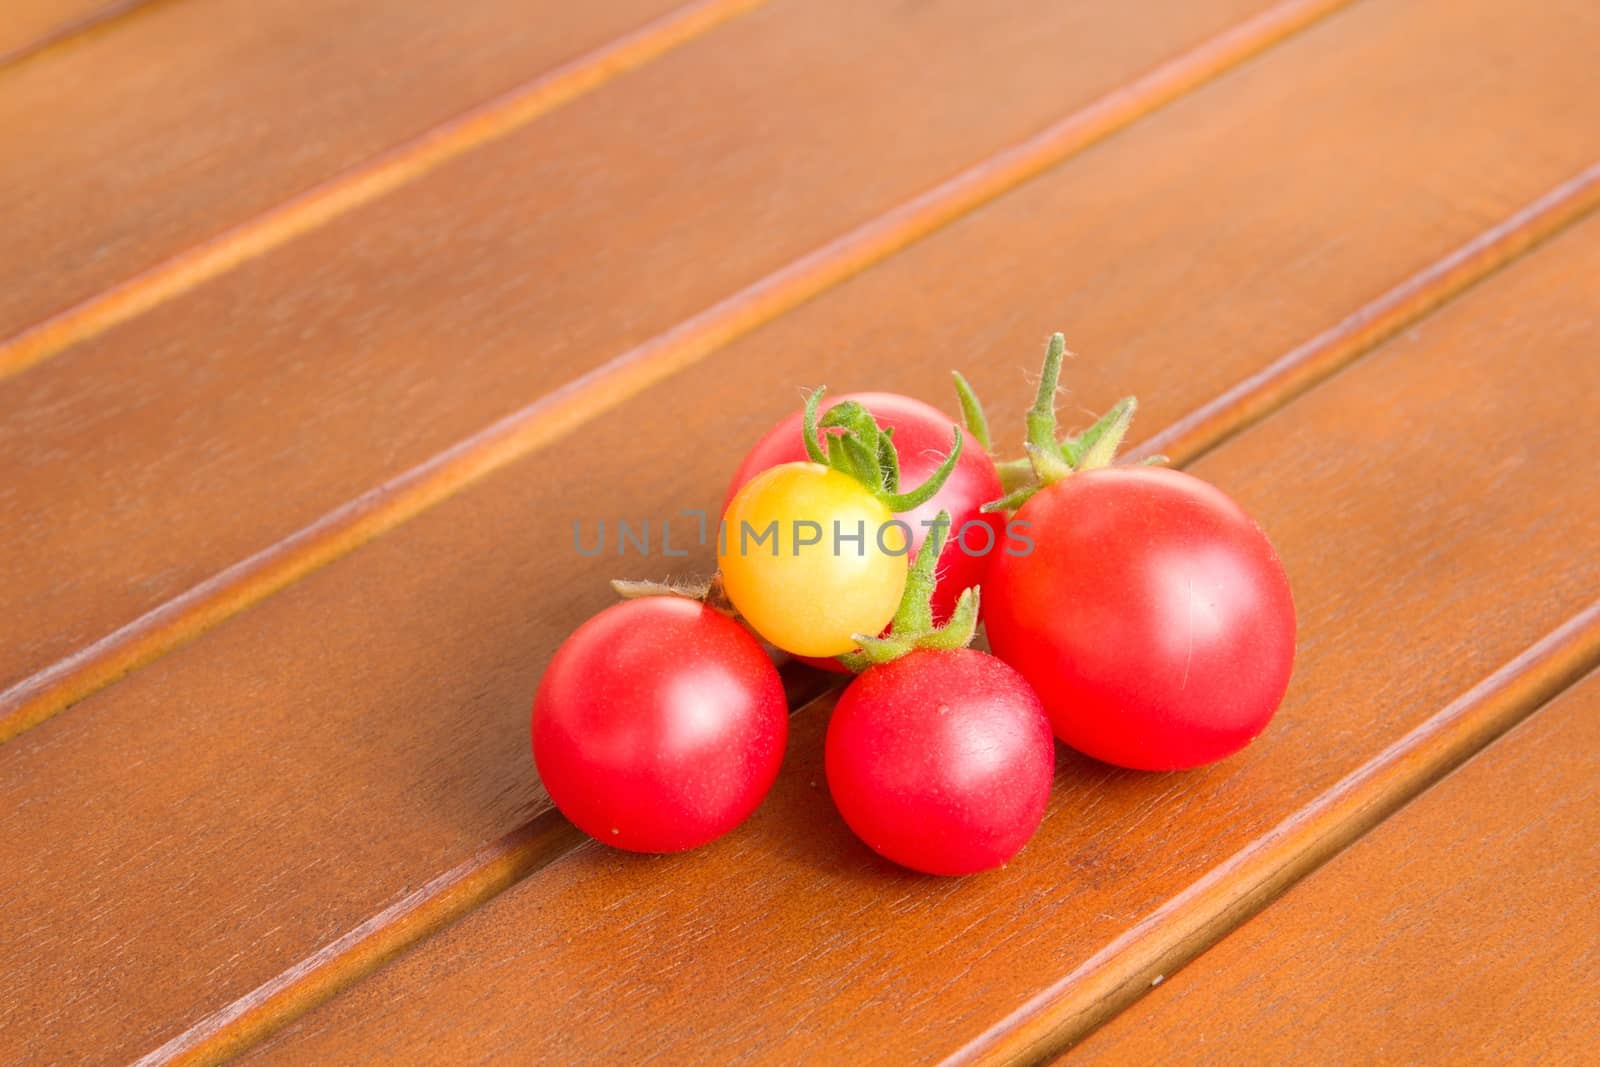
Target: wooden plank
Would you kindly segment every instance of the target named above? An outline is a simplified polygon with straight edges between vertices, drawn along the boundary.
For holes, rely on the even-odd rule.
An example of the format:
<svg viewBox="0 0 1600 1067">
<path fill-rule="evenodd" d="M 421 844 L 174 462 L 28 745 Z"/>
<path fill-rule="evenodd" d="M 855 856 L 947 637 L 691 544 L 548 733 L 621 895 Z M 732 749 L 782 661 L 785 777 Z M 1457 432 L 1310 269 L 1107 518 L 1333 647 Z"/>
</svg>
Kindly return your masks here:
<svg viewBox="0 0 1600 1067">
<path fill-rule="evenodd" d="M 118 16 L 141 6 L 150 0 L 8 0 L 5 11 L 0 17 L 0 69 L 74 36 L 99 27 Z"/>
<path fill-rule="evenodd" d="M 8 207 L 0 241 L 6 283 L 0 286 L 0 374 L 40 358 L 25 331 L 123 282 L 158 283 L 162 262 L 360 163 L 566 64 L 567 82 L 606 76 L 635 62 L 632 55 L 592 51 L 679 7 L 685 0 L 628 0 L 592 5 L 506 0 L 464 0 L 443 20 L 432 0 L 205 0 L 153 4 L 114 27 L 4 72 L 0 103 L 0 143 L 18 147 L 0 155 L 0 199 Z M 752 6 L 743 0 L 700 0 L 684 10 L 708 12 L 701 29 Z M 645 33 L 675 42 L 675 23 L 669 18 Z"/>
<path fill-rule="evenodd" d="M 1590 676 L 1228 937 L 1075 1049 L 1069 1062 L 1112 1064 L 1178 1059 L 1188 1063 L 1345 1062 L 1581 1062 L 1591 1054 L 1600 1004 L 1586 989 L 1600 965 L 1596 888 L 1600 883 L 1600 674 Z"/>
<path fill-rule="evenodd" d="M 700 853 L 643 860 L 588 842 L 264 1045 L 266 1061 L 337 1063 L 396 1055 L 621 1062 L 665 1049 L 685 1063 L 744 1057 L 764 1062 L 804 1062 L 843 1052 L 876 1063 L 1038 1052 L 1005 1041 L 1025 1006 L 1049 1011 L 1072 992 L 1056 983 L 1139 928 L 1145 917 L 1247 848 L 1587 602 L 1600 580 L 1600 561 L 1574 544 L 1600 521 L 1600 469 L 1579 470 L 1561 458 L 1600 444 L 1588 400 L 1600 386 L 1592 279 L 1600 276 L 1600 220 L 1593 219 L 1195 464 L 1195 471 L 1232 493 L 1275 538 L 1294 585 L 1303 630 L 1297 674 L 1278 720 L 1248 751 L 1209 769 L 1171 776 L 1124 772 L 1064 754 L 1044 828 L 1019 859 L 1000 872 L 960 881 L 919 878 L 884 863 L 853 839 L 829 805 L 821 765 L 827 700 L 795 716 L 787 765 L 772 796 L 740 832 Z M 1600 659 L 1600 624 L 1586 631 L 1586 659 Z M 1381 804 L 1381 779 L 1362 801 Z"/>
<path fill-rule="evenodd" d="M 965 5 L 913 9 L 793 2 L 760 13 L 526 130 L 10 383 L 0 450 L 11 462 L 0 573 L 11 596 L 31 610 L 1 614 L 0 739 L 69 703 L 602 408 L 1010 186 L 1333 6 L 1328 0 L 1290 0 L 1108 94 L 1106 90 L 1260 0 L 1171 3 L 1170 19 L 1099 6 L 1000 7 L 975 28 Z M 1052 119 L 1043 132 L 906 205 L 901 199 Z M 1062 65 L 1047 46 L 1075 47 L 1094 41 L 1092 62 Z M 865 219 L 844 242 L 801 256 Z M 471 436 L 511 410 L 511 422 Z"/>
<path fill-rule="evenodd" d="M 1408 156 L 1406 126 L 1444 118 L 1460 98 L 1455 76 L 1483 65 L 1472 49 L 1417 51 L 1440 32 L 1441 11 L 1398 12 L 1377 5 L 1298 40 L 1242 77 L 1223 82 L 731 348 L 592 424 L 592 436 L 564 438 L 75 710 L 0 748 L 0 866 L 33 872 L 13 896 L 27 935 L 0 946 L 0 974 L 17 977 L 0 1002 L 30 1021 L 42 1047 L 70 1030 L 82 1045 L 137 1052 L 229 1001 L 305 1005 L 305 988 L 333 989 L 384 943 L 393 949 L 467 908 L 526 869 L 538 846 L 523 839 L 484 848 L 482 865 L 441 883 L 429 881 L 547 810 L 525 750 L 526 706 L 541 665 L 572 625 L 606 601 L 605 574 L 656 570 L 661 561 L 578 561 L 569 555 L 573 519 L 673 516 L 681 506 L 713 506 L 745 440 L 793 405 L 793 385 L 824 380 L 841 389 L 879 385 L 940 400 L 945 369 L 964 364 L 995 401 L 996 422 L 1014 426 L 1046 313 L 1094 339 L 1074 371 L 1079 403 L 1099 408 L 1125 387 L 1139 388 L 1154 414 L 1147 431 L 1309 336 L 1455 242 L 1521 192 L 1519 168 L 1496 172 L 1441 148 Z M 1222 302 L 1245 253 L 1190 259 L 1231 213 L 1229 239 L 1245 243 L 1262 273 L 1251 287 Z M 1438 99 L 1407 95 L 1411 111 L 1396 115 L 1392 80 L 1410 84 L 1418 54 L 1437 55 Z M 1394 147 L 1338 168 L 1319 168 L 1298 149 L 1324 144 L 1331 153 L 1374 142 Z M 1362 115 L 1341 109 L 1356 68 L 1376 83 Z M 1560 51 L 1503 70 L 1536 79 L 1562 69 Z M 1484 90 L 1500 107 L 1526 106 L 1529 93 L 1512 80 Z M 1523 23 L 1475 14 L 1487 49 Z M 1040 218 L 1071 220 L 1082 244 L 1042 231 Z M 101 992 L 92 1004 L 65 996 L 87 973 Z M 730 412 L 727 424 L 675 421 L 688 410 Z M 1511 623 L 1480 655 L 1491 659 L 1519 636 Z M 237 1015 L 221 1021 L 205 1039 L 235 1040 Z M 1302 92 L 1285 92 L 1277 78 L 1317 73 Z M 1343 122 L 1310 130 L 1304 118 L 1334 111 Z M 893 351 L 883 366 L 861 367 L 861 351 Z M 1190 371 L 1194 351 L 1215 353 L 1219 366 Z M 428 886 L 438 910 L 427 912 L 408 891 Z M 1461 201 L 1440 201 L 1437 182 L 1449 177 Z M 312 953 L 350 933 L 331 958 Z M 1174 138 L 1184 141 L 1181 165 L 1167 155 Z M 1479 670 L 1485 659 L 1462 659 L 1457 672 Z M 1548 128 L 1558 140 L 1571 134 L 1552 116 Z M 1383 187 L 1384 198 L 1342 193 Z M 1172 264 L 1192 263 L 1178 286 Z"/>
</svg>

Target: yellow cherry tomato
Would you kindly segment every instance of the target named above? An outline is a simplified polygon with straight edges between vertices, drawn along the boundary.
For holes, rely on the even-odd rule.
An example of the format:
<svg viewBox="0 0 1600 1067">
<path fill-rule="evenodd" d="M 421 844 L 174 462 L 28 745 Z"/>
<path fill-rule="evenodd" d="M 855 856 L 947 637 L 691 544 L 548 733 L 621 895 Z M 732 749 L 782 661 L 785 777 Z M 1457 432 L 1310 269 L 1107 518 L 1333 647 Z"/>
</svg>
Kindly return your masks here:
<svg viewBox="0 0 1600 1067">
<path fill-rule="evenodd" d="M 749 481 L 735 496 L 726 510 L 719 541 L 719 564 L 727 596 L 748 624 L 773 645 L 800 656 L 830 657 L 854 650 L 856 633 L 876 635 L 886 627 L 897 610 L 908 574 L 907 529 L 868 488 L 844 473 L 813 463 L 786 463 L 771 468 Z"/>
</svg>

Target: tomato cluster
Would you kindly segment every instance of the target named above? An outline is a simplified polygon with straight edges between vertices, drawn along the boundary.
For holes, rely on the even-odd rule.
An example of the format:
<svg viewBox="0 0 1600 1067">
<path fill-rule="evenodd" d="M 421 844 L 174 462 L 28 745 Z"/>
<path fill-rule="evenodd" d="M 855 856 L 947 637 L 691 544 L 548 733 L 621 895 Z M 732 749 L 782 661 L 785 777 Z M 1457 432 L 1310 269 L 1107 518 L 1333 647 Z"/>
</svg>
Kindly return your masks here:
<svg viewBox="0 0 1600 1067">
<path fill-rule="evenodd" d="M 1064 343 L 1053 337 L 1027 426 L 1025 458 L 996 463 L 980 405 L 958 374 L 964 428 L 922 401 L 887 393 L 854 394 L 822 405 L 822 390 L 759 441 L 736 469 L 724 502 L 716 579 L 692 593 L 659 587 L 609 608 L 579 628 L 558 651 L 540 684 L 531 720 L 534 757 L 551 800 L 581 829 L 603 842 L 634 851 L 665 852 L 697 847 L 731 830 L 754 810 L 777 777 L 788 731 L 783 686 L 767 648 L 831 670 L 855 672 L 833 706 L 824 753 L 828 789 L 845 823 L 874 851 L 901 865 L 932 874 L 961 875 L 1002 865 L 1024 847 L 1044 818 L 1055 767 L 1055 739 L 1103 762 L 1149 771 L 1191 768 L 1231 755 L 1259 734 L 1282 701 L 1294 657 L 1294 610 L 1285 571 L 1263 532 L 1220 489 L 1166 467 L 1111 465 L 1135 407 L 1130 397 L 1081 434 L 1057 439 L 1054 402 Z M 968 647 L 981 618 L 993 655 Z"/>
</svg>

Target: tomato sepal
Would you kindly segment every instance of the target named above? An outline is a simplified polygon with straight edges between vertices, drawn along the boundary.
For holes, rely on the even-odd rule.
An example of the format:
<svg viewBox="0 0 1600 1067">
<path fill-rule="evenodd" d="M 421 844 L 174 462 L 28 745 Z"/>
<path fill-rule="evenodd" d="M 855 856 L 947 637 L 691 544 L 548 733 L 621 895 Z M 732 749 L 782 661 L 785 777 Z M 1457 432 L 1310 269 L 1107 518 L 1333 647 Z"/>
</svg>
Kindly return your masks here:
<svg viewBox="0 0 1600 1067">
<path fill-rule="evenodd" d="M 969 435 L 973 437 L 986 452 L 993 451 L 987 419 L 982 405 L 967 379 L 958 371 L 952 371 L 952 376 L 962 411 L 964 424 Z"/>
<path fill-rule="evenodd" d="M 932 499 L 943 487 L 955 469 L 963 449 L 963 433 L 955 426 L 951 450 L 937 469 L 916 489 L 902 492 L 900 488 L 900 466 L 891 431 L 880 428 L 871 413 L 860 402 L 849 400 L 837 404 L 818 420 L 819 404 L 827 389 L 824 385 L 807 394 L 802 421 L 802 433 L 806 452 L 811 461 L 836 470 L 858 481 L 894 514 L 913 510 Z M 826 435 L 827 450 L 820 445 L 819 429 L 839 428 L 842 433 Z"/>
</svg>

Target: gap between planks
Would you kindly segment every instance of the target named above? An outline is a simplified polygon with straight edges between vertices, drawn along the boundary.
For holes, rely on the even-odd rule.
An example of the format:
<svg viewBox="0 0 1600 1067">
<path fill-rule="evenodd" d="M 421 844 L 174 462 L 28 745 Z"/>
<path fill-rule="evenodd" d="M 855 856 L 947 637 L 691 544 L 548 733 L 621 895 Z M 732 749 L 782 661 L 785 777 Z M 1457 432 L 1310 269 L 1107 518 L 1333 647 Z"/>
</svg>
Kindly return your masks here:
<svg viewBox="0 0 1600 1067">
<path fill-rule="evenodd" d="M 1075 1043 L 1148 990 L 1152 974 L 1170 974 L 1600 662 L 1600 601 L 1595 602 L 1275 828 L 1195 883 L 1024 1006 L 954 1054 L 949 1062 L 1037 1062 Z M 553 810 L 545 812 L 283 973 L 181 1033 L 137 1061 L 140 1066 L 220 1063 L 264 1039 L 584 842 L 582 835 Z M 1191 462 L 1266 417 L 1576 221 L 1600 203 L 1599 162 L 1153 436 L 1137 452 L 1167 451 L 1177 465 Z M 793 674 L 786 678 L 796 715 L 833 691 L 840 679 L 820 676 L 811 692 Z"/>
<path fill-rule="evenodd" d="M 401 143 L 139 273 L 0 342 L 0 381 L 19 373 L 234 268 L 425 175 L 452 160 L 506 136 L 542 116 L 768 2 L 764 0 L 699 0 L 660 16 L 634 30 Z"/>
<path fill-rule="evenodd" d="M 1595 601 L 1291 816 L 1216 867 L 1003 1020 L 943 1061 L 948 1064 L 1045 1062 L 1060 1055 L 1230 932 L 1460 765 L 1600 665 L 1600 600 Z"/>
<path fill-rule="evenodd" d="M 470 858 L 410 893 L 329 944 L 232 1003 L 210 1015 L 136 1061 L 135 1067 L 162 1064 L 217 1064 L 234 1057 L 366 977 L 403 952 L 455 922 L 494 897 L 582 844 L 584 835 L 552 808 L 476 851 Z M 843 678 L 808 668 L 784 657 L 780 665 L 787 703 L 796 715 L 838 687 Z"/>
<path fill-rule="evenodd" d="M 1033 136 L 982 161 L 528 404 L 12 686 L 0 694 L 0 744 L 306 576 L 717 350 L 913 244 L 1353 2 L 1349 0 L 1285 0 L 1097 99 Z M 380 158 L 394 160 L 389 170 L 366 169 L 303 196 L 19 336 L 14 342 L 38 346 L 33 362 L 144 310 L 415 176 L 445 158 L 510 130 L 514 114 L 531 118 L 542 86 L 563 76 L 558 72 Z M 667 18 L 680 34 L 709 29 L 714 14 L 724 19 L 753 4 L 743 1 L 688 7 Z M 627 63 L 638 66 L 640 49 L 666 50 L 659 37 L 643 41 L 638 30 Z M 0 345 L 0 374 L 30 351 Z M 619 65 L 615 43 L 590 56 L 608 55 Z"/>
<path fill-rule="evenodd" d="M 109 25 L 139 10 L 149 8 L 173 0 L 112 0 L 103 6 L 74 18 L 47 31 L 39 37 L 0 53 L 0 72 L 74 39 L 105 30 Z"/>
<path fill-rule="evenodd" d="M 1156 434 L 1128 454 L 1134 460 L 1164 453 L 1175 464 L 1189 464 L 1257 421 L 1354 363 L 1357 359 L 1600 207 L 1600 160 L 1584 170 L 1326 330 L 1297 347 Z"/>
</svg>

